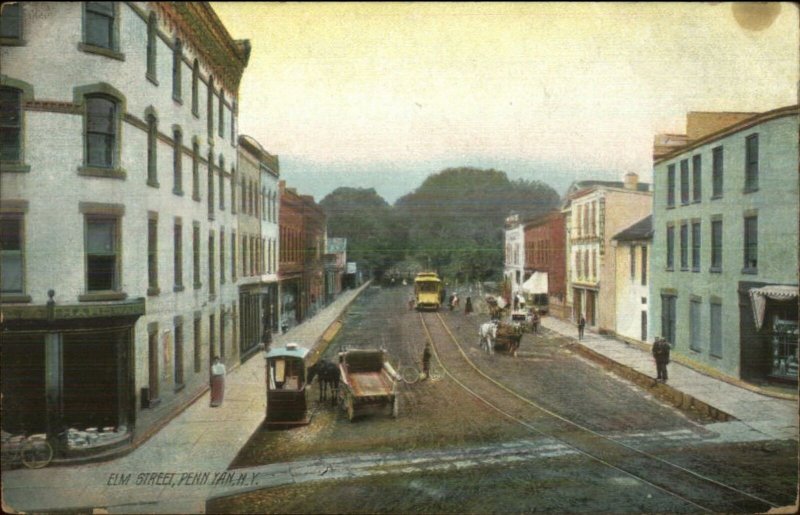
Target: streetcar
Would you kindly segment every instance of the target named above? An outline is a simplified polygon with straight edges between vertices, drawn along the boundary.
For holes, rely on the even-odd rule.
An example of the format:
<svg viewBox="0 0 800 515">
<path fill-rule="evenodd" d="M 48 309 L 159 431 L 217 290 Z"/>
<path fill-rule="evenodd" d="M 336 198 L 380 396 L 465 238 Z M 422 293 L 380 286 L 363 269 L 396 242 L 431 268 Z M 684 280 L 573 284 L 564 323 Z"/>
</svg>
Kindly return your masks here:
<svg viewBox="0 0 800 515">
<path fill-rule="evenodd" d="M 416 310 L 438 310 L 442 302 L 443 283 L 437 274 L 432 272 L 423 272 L 416 275 L 414 282 L 414 290 L 416 306 Z"/>
<path fill-rule="evenodd" d="M 295 343 L 287 343 L 285 347 L 272 349 L 265 354 L 266 366 L 266 388 L 267 392 L 266 415 L 266 428 L 283 427 L 308 424 L 310 420 L 307 412 L 306 389 L 306 381 L 307 373 L 305 360 L 308 350 L 299 346 Z"/>
</svg>

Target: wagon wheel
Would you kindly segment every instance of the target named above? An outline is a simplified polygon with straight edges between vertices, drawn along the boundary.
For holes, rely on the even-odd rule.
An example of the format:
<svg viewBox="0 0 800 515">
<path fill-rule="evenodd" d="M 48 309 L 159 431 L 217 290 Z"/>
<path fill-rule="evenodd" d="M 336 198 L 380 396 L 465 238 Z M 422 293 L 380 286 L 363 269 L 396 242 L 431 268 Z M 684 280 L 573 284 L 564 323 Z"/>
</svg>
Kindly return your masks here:
<svg viewBox="0 0 800 515">
<path fill-rule="evenodd" d="M 394 418 L 397 418 L 399 413 L 399 396 L 395 395 L 391 404 L 392 412 L 391 416 Z"/>
<path fill-rule="evenodd" d="M 407 365 L 402 367 L 399 372 L 400 376 L 403 380 L 405 382 L 409 384 L 414 384 L 420 380 L 420 372 L 415 366 L 411 365 Z"/>
<path fill-rule="evenodd" d="M 45 440 L 28 440 L 23 445 L 21 452 L 21 458 L 24 465 L 29 468 L 34 469 L 46 467 L 51 461 L 53 457 L 53 449 L 49 442 Z"/>
<path fill-rule="evenodd" d="M 349 421 L 351 422 L 353 421 L 355 416 L 355 412 L 354 405 L 352 397 L 348 396 L 347 400 L 346 401 L 346 407 Z"/>
</svg>

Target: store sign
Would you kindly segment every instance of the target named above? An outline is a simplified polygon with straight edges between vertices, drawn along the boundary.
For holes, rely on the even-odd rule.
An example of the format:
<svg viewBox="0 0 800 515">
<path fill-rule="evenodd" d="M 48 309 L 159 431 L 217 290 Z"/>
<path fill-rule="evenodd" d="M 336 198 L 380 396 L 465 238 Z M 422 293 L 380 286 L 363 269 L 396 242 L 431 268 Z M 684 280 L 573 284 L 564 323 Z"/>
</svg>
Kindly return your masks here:
<svg viewBox="0 0 800 515">
<path fill-rule="evenodd" d="M 357 271 L 357 264 L 354 262 L 349 262 L 347 263 L 346 272 L 348 274 L 355 274 Z"/>
</svg>

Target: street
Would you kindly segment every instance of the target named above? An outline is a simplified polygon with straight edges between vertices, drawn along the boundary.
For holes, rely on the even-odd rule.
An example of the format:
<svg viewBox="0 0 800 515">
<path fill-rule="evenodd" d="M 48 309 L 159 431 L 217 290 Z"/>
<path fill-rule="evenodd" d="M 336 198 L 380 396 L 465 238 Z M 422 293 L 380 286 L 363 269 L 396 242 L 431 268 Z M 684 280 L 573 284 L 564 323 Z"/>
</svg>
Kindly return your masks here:
<svg viewBox="0 0 800 515">
<path fill-rule="evenodd" d="M 420 362 L 428 330 L 445 376 L 400 386 L 400 416 L 394 420 L 387 411 L 366 415 L 352 422 L 330 401 L 318 403 L 316 387 L 310 391 L 314 416 L 309 426 L 289 430 L 256 432 L 234 461 L 232 468 L 305 461 L 320 468 L 317 475 L 234 497 L 211 500 L 207 511 L 252 512 L 277 511 L 306 512 L 481 512 L 550 510 L 567 511 L 758 511 L 793 502 L 796 479 L 796 442 L 732 441 L 719 432 L 720 424 L 693 411 L 681 411 L 574 353 L 570 339 L 540 328 L 541 335 L 524 334 L 517 358 L 500 352 L 488 356 L 478 348 L 478 325 L 489 318 L 482 310 L 467 316 L 460 310 L 423 314 L 408 310 L 406 303 L 411 288 L 368 288 L 351 307 L 340 332 L 322 355 L 331 360 L 341 348 L 386 348 L 396 368 Z M 460 342 L 464 357 L 458 358 L 455 343 Z M 449 328 L 450 342 L 442 336 Z"/>
</svg>

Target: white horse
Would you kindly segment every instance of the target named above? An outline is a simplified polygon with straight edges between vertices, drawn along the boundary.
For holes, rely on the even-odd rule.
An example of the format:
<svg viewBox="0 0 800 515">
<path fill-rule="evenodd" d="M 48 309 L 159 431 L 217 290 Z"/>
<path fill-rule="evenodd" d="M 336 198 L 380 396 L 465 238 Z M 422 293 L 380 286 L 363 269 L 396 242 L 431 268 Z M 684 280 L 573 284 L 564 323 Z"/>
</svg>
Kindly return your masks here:
<svg viewBox="0 0 800 515">
<path fill-rule="evenodd" d="M 479 335 L 480 337 L 479 346 L 490 354 L 494 354 L 494 344 L 496 339 L 498 326 L 496 321 L 490 321 L 481 325 L 479 329 Z"/>
</svg>

